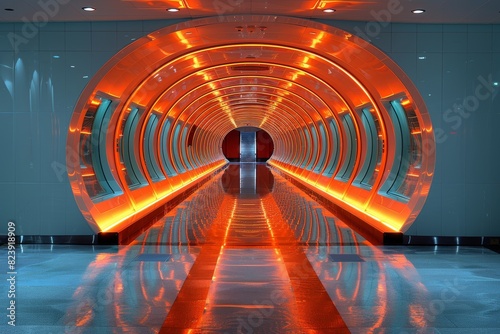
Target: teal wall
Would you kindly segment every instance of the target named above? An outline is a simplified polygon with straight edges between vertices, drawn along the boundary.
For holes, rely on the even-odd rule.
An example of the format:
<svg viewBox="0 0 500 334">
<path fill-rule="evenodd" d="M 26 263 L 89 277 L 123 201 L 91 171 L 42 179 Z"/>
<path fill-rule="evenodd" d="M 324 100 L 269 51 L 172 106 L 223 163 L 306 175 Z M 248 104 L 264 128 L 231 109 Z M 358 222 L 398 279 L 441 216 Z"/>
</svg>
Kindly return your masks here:
<svg viewBox="0 0 500 334">
<path fill-rule="evenodd" d="M 75 204 L 65 171 L 66 134 L 75 103 L 90 77 L 121 48 L 148 33 L 178 21 L 135 21 L 131 22 L 93 22 L 49 23 L 39 29 L 29 31 L 24 23 L 0 23 L 0 158 L 0 222 L 16 221 L 18 235 L 73 235 L 93 234 Z M 427 104 L 437 136 L 436 167 L 433 184 L 424 209 L 407 234 L 417 235 L 486 236 L 500 236 L 500 173 L 496 170 L 500 164 L 499 150 L 500 132 L 497 128 L 500 123 L 500 87 L 493 83 L 500 82 L 500 25 L 459 25 L 395 24 L 372 22 L 324 22 L 367 38 L 400 65 L 419 89 Z"/>
</svg>

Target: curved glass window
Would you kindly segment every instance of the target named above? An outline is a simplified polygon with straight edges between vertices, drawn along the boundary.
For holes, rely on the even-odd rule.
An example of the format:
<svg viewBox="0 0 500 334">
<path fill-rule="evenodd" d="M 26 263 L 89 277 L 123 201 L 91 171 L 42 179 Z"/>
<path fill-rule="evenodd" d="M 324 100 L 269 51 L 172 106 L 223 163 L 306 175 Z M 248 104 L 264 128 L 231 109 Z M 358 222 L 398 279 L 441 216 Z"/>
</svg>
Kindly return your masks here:
<svg viewBox="0 0 500 334">
<path fill-rule="evenodd" d="M 340 142 L 340 138 L 339 133 L 337 122 L 332 118 L 329 123 L 331 133 L 332 137 L 332 143 L 328 146 L 330 146 L 331 154 L 328 164 L 323 175 L 328 176 L 332 176 L 336 169 L 339 161 Z"/>
<path fill-rule="evenodd" d="M 144 140 L 143 144 L 144 154 L 146 164 L 148 172 L 152 180 L 160 180 L 165 178 L 159 166 L 157 158 L 155 152 L 155 133 L 158 123 L 158 116 L 153 113 L 149 115 L 144 135 Z"/>
<path fill-rule="evenodd" d="M 324 166 L 325 161 L 327 152 L 327 146 L 328 139 L 325 128 L 323 122 L 318 122 L 318 126 L 320 134 L 321 140 L 320 139 L 321 147 L 320 156 L 314 170 L 314 172 L 319 173 Z"/>
<path fill-rule="evenodd" d="M 111 173 L 106 154 L 106 137 L 108 133 L 108 126 L 113 113 L 114 105 L 111 100 L 103 97 L 95 97 L 100 102 L 91 105 L 85 114 L 84 119 L 80 133 L 80 162 L 82 175 L 87 193 L 93 199 L 97 199 L 121 192 L 121 189 Z"/>
<path fill-rule="evenodd" d="M 181 138 L 181 129 L 182 125 L 183 124 L 179 123 L 175 126 L 174 133 L 172 139 L 173 143 L 172 143 L 174 163 L 176 170 L 180 173 L 184 173 L 185 169 L 181 162 L 179 151 L 180 147 L 179 142 Z"/>
<path fill-rule="evenodd" d="M 181 152 L 184 163 L 188 170 L 192 170 L 192 167 L 187 156 L 188 147 L 187 143 L 187 139 L 189 131 L 188 125 L 186 125 L 183 129 L 182 133 L 181 148 Z"/>
<path fill-rule="evenodd" d="M 189 128 L 190 129 L 188 137 L 187 146 L 187 152 L 191 162 L 193 166 L 193 168 L 197 168 L 203 164 L 198 160 L 198 157 L 193 149 L 193 144 L 194 140 L 195 132 L 199 130 L 196 125 L 194 125 Z"/>
<path fill-rule="evenodd" d="M 302 168 L 306 168 L 306 165 L 310 156 L 308 153 L 309 153 L 311 146 L 311 141 L 310 134 L 306 126 L 305 128 L 304 126 L 303 131 L 304 135 L 306 139 L 306 146 L 301 150 L 305 153 L 303 159 L 302 157 L 303 160 L 300 166 Z"/>
<path fill-rule="evenodd" d="M 199 167 L 199 164 L 198 164 L 194 154 L 193 151 L 192 146 L 187 146 L 187 155 L 188 155 L 192 165 L 192 168 L 196 168 Z"/>
<path fill-rule="evenodd" d="M 315 124 L 311 124 L 310 128 L 310 132 L 312 139 L 312 147 L 310 147 L 311 154 L 310 161 L 306 169 L 311 171 L 316 160 L 318 152 L 318 134 L 314 125 Z"/>
<path fill-rule="evenodd" d="M 421 147 L 421 130 L 417 116 L 411 102 L 408 98 L 404 97 L 390 101 L 387 105 L 394 127 L 396 139 L 396 152 L 395 161 L 388 179 L 381 190 L 389 195 L 398 199 L 405 201 L 409 199 L 415 188 L 419 179 L 422 160 Z"/>
<path fill-rule="evenodd" d="M 293 142 L 295 146 L 293 150 L 293 157 L 292 155 L 293 161 L 292 159 L 291 165 L 296 166 L 300 163 L 301 156 L 304 155 L 301 153 L 305 150 L 302 150 L 303 141 L 302 139 L 299 143 Z M 298 129 L 294 129 L 293 132 L 293 138 L 303 138 L 300 130 Z"/>
<path fill-rule="evenodd" d="M 371 189 L 376 178 L 379 172 L 379 169 L 382 157 L 383 145 L 382 135 L 378 118 L 374 108 L 370 106 L 361 110 L 361 118 L 364 129 L 365 137 L 366 150 L 363 164 L 355 180 L 355 183 L 366 188 Z"/>
<path fill-rule="evenodd" d="M 160 151 L 162 159 L 164 169 L 168 176 L 173 176 L 177 175 L 174 167 L 172 164 L 168 149 L 169 145 L 168 139 L 168 135 L 172 122 L 172 121 L 169 117 L 164 123 L 161 130 L 160 139 Z"/>
<path fill-rule="evenodd" d="M 141 169 L 139 166 L 137 158 L 138 154 L 138 146 L 134 144 L 138 142 L 136 134 L 137 128 L 142 111 L 137 108 L 132 108 L 122 123 L 122 131 L 118 148 L 120 153 L 120 158 L 127 185 L 131 188 L 147 184 L 147 181 L 143 174 Z"/>
<path fill-rule="evenodd" d="M 343 162 L 339 172 L 336 178 L 344 181 L 348 181 L 352 174 L 355 165 L 357 152 L 357 142 L 356 131 L 351 115 L 347 112 L 342 119 L 343 128 L 345 132 L 345 141 Z"/>
</svg>

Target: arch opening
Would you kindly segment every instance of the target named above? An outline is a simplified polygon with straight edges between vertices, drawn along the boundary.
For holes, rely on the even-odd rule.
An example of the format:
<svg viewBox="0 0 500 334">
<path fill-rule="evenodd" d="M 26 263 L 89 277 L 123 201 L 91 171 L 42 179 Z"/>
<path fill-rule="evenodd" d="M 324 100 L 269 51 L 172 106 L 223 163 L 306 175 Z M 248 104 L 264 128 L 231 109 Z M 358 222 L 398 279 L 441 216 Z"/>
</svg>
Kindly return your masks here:
<svg viewBox="0 0 500 334">
<path fill-rule="evenodd" d="M 138 40 L 121 51 L 97 72 L 83 92 L 75 108 L 68 135 L 68 172 L 77 204 L 96 232 L 117 230 L 131 224 L 167 201 L 175 194 L 238 157 L 228 157 L 227 141 L 231 133 L 242 129 L 261 129 L 266 141 L 270 139 L 265 158 L 270 165 L 376 228 L 404 232 L 420 212 L 428 193 L 434 169 L 434 139 L 430 119 L 422 99 L 412 83 L 399 67 L 378 49 L 342 30 L 302 19 L 262 16 L 243 16 L 195 20 L 158 30 Z M 259 31 L 237 30 L 233 26 L 249 26 L 266 24 L 266 30 Z M 80 161 L 76 163 L 70 159 L 75 151 Z"/>
<path fill-rule="evenodd" d="M 253 147 L 250 156 L 251 161 L 246 162 L 267 162 L 271 157 L 274 151 L 274 143 L 268 132 L 259 128 L 253 127 L 241 127 L 230 131 L 230 132 L 225 135 L 221 146 L 224 157 L 230 162 L 240 162 L 249 158 L 242 157 L 242 136 L 245 134 L 249 134 L 251 139 L 253 137 Z"/>
</svg>

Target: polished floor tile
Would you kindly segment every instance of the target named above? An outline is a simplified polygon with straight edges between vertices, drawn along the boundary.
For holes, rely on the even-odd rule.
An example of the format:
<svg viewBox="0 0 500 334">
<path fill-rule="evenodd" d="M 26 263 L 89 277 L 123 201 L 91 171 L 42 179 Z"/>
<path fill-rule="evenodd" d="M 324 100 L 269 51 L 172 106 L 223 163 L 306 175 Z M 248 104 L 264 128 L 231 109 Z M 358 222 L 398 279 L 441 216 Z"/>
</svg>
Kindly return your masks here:
<svg viewBox="0 0 500 334">
<path fill-rule="evenodd" d="M 16 327 L 8 326 L 6 316 L 0 326 L 0 333 L 267 333 L 500 333 L 500 254 L 484 248 L 470 247 L 374 246 L 296 188 L 262 164 L 231 164 L 225 171 L 206 184 L 128 246 L 17 245 Z M 7 285 L 3 283 L 4 291 L 0 296 L 0 307 L 8 307 Z M 2 253 L 6 259 L 6 248 L 2 247 Z"/>
</svg>

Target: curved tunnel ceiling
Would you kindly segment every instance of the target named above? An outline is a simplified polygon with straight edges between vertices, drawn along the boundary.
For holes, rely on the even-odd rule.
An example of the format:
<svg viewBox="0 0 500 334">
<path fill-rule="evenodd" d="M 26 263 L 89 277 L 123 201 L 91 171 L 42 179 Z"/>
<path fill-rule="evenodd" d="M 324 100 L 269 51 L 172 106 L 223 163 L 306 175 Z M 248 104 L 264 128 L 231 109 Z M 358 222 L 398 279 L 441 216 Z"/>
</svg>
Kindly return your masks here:
<svg viewBox="0 0 500 334">
<path fill-rule="evenodd" d="M 430 119 L 422 99 L 408 77 L 382 52 L 359 38 L 339 29 L 300 19 L 274 16 L 240 16 L 210 18 L 191 21 L 155 31 L 123 49 L 102 67 L 86 87 L 75 108 L 68 135 L 68 173 L 78 205 L 95 231 L 108 231 L 129 224 L 143 216 L 191 183 L 227 164 L 220 146 L 227 132 L 239 127 L 249 126 L 261 128 L 270 134 L 275 144 L 274 154 L 269 163 L 291 177 L 320 192 L 331 200 L 379 229 L 403 232 L 411 225 L 424 203 L 431 183 L 434 166 L 434 141 Z"/>
</svg>

